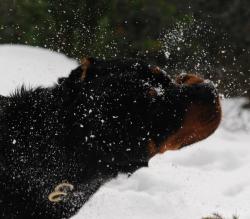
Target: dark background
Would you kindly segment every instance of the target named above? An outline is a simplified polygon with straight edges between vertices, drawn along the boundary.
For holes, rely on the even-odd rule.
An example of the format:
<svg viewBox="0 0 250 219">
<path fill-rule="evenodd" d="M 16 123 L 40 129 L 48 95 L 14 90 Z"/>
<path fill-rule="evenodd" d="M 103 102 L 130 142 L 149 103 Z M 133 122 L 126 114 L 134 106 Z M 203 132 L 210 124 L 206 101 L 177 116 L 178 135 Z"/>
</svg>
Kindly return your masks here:
<svg viewBox="0 0 250 219">
<path fill-rule="evenodd" d="M 62 52 L 71 57 L 79 59 L 84 56 L 93 56 L 103 58 L 128 57 L 138 57 L 159 65 L 164 68 L 171 74 L 182 72 L 197 72 L 214 80 L 221 92 L 227 97 L 236 96 L 247 96 L 250 100 L 250 0 L 153 0 L 111 0 L 107 1 L 77 0 L 1 0 L 0 15 L 0 44 L 9 43 L 24 44 L 43 47 Z"/>
</svg>

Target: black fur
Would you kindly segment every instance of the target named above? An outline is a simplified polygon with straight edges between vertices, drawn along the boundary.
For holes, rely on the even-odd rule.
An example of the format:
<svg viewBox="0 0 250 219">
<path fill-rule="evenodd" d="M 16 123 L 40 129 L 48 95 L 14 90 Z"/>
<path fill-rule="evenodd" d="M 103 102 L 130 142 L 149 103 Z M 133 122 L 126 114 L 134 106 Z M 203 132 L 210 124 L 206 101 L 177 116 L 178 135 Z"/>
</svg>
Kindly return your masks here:
<svg viewBox="0 0 250 219">
<path fill-rule="evenodd" d="M 89 59 L 90 64 L 87 69 L 86 77 L 82 82 L 80 78 L 83 73 L 82 65 L 72 71 L 69 77 L 59 79 L 57 84 L 50 88 L 20 89 L 8 98 L 1 98 L 0 123 L 0 215 L 1 219 L 22 218 L 48 218 L 53 219 L 68 218 L 74 214 L 104 182 L 114 177 L 120 172 L 131 173 L 142 166 L 146 166 L 150 157 L 147 147 L 150 138 L 158 145 L 170 135 L 174 133 L 181 127 L 186 112 L 185 109 L 193 102 L 198 100 L 205 103 L 212 103 L 217 95 L 212 85 L 197 85 L 189 86 L 176 84 L 167 76 L 162 73 L 153 75 L 151 66 L 139 60 L 121 60 L 105 61 L 93 59 Z M 60 203 L 51 203 L 48 199 L 48 195 L 64 180 L 74 185 L 74 189 Z M 148 92 L 151 87 L 159 87 L 163 93 L 152 97 Z"/>
</svg>

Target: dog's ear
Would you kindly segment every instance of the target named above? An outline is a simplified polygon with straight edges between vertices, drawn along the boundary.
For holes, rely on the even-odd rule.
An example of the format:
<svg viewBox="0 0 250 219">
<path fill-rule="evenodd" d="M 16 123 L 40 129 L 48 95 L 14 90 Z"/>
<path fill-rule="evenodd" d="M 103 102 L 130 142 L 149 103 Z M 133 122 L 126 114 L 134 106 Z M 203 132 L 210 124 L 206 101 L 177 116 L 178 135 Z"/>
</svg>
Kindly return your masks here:
<svg viewBox="0 0 250 219">
<path fill-rule="evenodd" d="M 81 59 L 81 63 L 80 61 L 81 65 L 82 73 L 80 79 L 82 81 L 86 80 L 86 79 L 88 76 L 88 70 L 91 64 L 93 64 L 94 60 L 93 58 L 89 57 L 87 58 L 85 58 Z"/>
<path fill-rule="evenodd" d="M 71 72 L 68 77 L 63 77 L 58 79 L 58 84 L 62 84 L 66 82 L 73 82 L 73 83 L 81 81 L 85 81 L 88 76 L 88 74 L 90 66 L 94 61 L 94 59 L 92 58 L 82 58 L 80 62 L 80 66 L 79 66 L 73 70 Z"/>
<path fill-rule="evenodd" d="M 81 81 L 85 81 L 88 75 L 88 70 L 90 66 L 94 61 L 94 59 L 92 58 L 82 58 L 80 62 L 80 66 L 79 66 L 71 71 L 68 77 L 62 77 L 57 80 L 58 84 L 61 85 L 67 83 L 73 83 Z"/>
</svg>

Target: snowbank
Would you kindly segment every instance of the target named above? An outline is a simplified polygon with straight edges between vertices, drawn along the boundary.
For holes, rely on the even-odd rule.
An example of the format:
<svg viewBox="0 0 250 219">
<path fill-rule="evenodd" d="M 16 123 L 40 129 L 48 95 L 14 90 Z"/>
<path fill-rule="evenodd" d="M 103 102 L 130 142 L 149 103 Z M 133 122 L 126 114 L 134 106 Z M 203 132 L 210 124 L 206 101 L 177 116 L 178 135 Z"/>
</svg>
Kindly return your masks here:
<svg viewBox="0 0 250 219">
<path fill-rule="evenodd" d="M 224 121 L 215 134 L 208 139 L 180 151 L 170 152 L 156 156 L 150 161 L 149 168 L 143 168 L 139 170 L 130 177 L 122 175 L 103 186 L 81 210 L 73 219 L 179 219 L 200 219 L 213 213 L 217 212 L 227 217 L 238 215 L 240 219 L 250 219 L 250 177 L 247 173 L 250 169 L 250 139 L 249 132 L 240 130 L 248 125 L 250 114 L 245 111 L 241 116 L 244 126 L 238 122 L 238 107 L 243 100 L 237 99 L 224 101 L 224 110 L 225 114 Z M 69 73 L 70 69 L 76 67 L 76 62 L 67 58 L 63 55 L 43 49 L 24 46 L 11 46 L 5 45 L 0 47 L 0 64 L 1 68 L 0 93 L 5 95 L 22 83 L 33 85 L 51 85 L 58 77 Z M 229 132 L 225 127 L 234 130 Z"/>
<path fill-rule="evenodd" d="M 232 133 L 225 130 L 222 127 L 212 136 L 208 139 L 179 151 L 168 152 L 162 155 L 155 156 L 150 162 L 149 168 L 144 168 L 139 170 L 130 177 L 122 175 L 103 186 L 81 210 L 74 218 L 75 219 L 147 219 L 200 219 L 213 213 L 219 213 L 227 218 L 232 218 L 232 215 L 237 215 L 241 219 L 250 219 L 250 175 L 248 174 L 250 169 L 250 140 L 249 133 L 239 132 Z M 234 105 L 234 101 L 230 103 Z"/>
<path fill-rule="evenodd" d="M 77 65 L 76 61 L 68 58 L 64 55 L 59 53 L 53 52 L 46 49 L 39 48 L 21 45 L 7 45 L 0 45 L 0 78 L 1 76 L 0 85 L 0 94 L 5 95 L 14 90 L 18 86 L 24 84 L 27 86 L 35 86 L 42 85 L 46 86 L 51 85 L 55 82 L 59 76 L 67 75 L 71 69 Z"/>
</svg>

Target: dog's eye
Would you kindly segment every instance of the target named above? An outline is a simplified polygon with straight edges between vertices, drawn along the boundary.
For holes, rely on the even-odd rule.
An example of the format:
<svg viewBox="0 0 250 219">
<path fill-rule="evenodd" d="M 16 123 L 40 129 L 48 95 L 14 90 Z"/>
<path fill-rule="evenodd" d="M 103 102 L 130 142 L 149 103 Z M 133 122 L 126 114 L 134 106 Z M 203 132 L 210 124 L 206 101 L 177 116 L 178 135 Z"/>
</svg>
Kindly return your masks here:
<svg viewBox="0 0 250 219">
<path fill-rule="evenodd" d="M 152 97 L 164 96 L 164 92 L 165 93 L 163 88 L 161 84 L 157 85 L 159 86 L 152 86 L 148 88 L 147 92 L 148 96 L 154 98 Z"/>
<path fill-rule="evenodd" d="M 151 87 L 150 87 L 147 92 L 148 96 L 153 97 L 159 96 L 158 95 L 158 94 L 155 88 Z"/>
</svg>

